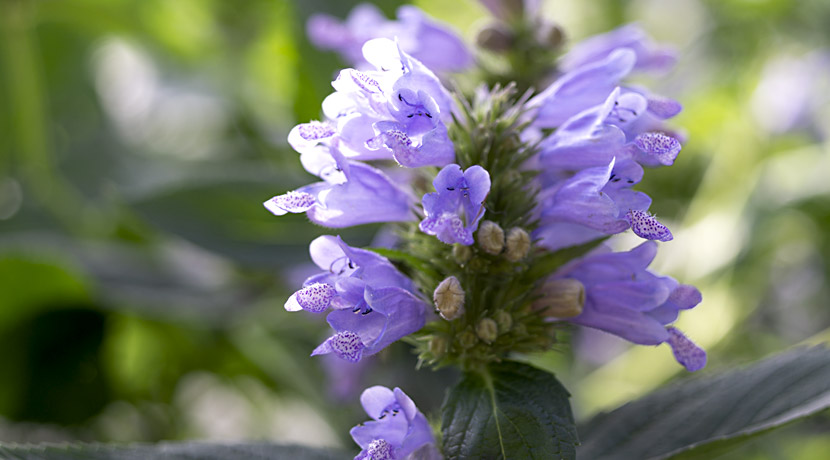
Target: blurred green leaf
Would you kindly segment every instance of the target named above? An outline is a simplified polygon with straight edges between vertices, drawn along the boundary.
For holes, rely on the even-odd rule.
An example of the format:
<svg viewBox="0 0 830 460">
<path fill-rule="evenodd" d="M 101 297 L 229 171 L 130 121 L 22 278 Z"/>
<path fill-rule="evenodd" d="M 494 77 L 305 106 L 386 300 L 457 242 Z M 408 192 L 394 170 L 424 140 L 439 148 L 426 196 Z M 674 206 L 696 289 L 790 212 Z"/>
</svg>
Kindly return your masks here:
<svg viewBox="0 0 830 460">
<path fill-rule="evenodd" d="M 569 400 L 569 394 L 553 375 L 531 366 L 515 362 L 504 362 L 492 365 L 481 373 L 473 372 L 466 373 L 461 382 L 450 390 L 444 404 L 442 426 L 445 455 L 449 458 L 482 458 L 575 459 L 575 446 L 578 442 Z"/>
<path fill-rule="evenodd" d="M 190 443 L 161 443 L 154 445 L 137 444 L 124 446 L 100 444 L 46 445 L 39 446 L 25 445 L 0 445 L 0 457 L 9 460 L 102 460 L 108 459 L 127 460 L 135 459 L 184 460 L 192 459 L 209 460 L 213 459 L 220 460 L 230 459 L 241 460 L 250 459 L 279 458 L 303 460 L 316 460 L 339 459 L 349 457 L 345 452 L 339 451 L 298 446 L 288 446 L 265 443 Z"/>
<path fill-rule="evenodd" d="M 31 257 L 24 254 L 1 254 L 0 259 L 0 286 L 15 288 L 11 289 L 3 289 L 0 293 L 0 330 L 24 317 L 32 316 L 46 308 L 52 308 L 59 302 L 67 303 L 88 300 L 88 288 L 84 280 L 54 257 Z"/>
<path fill-rule="evenodd" d="M 746 368 L 688 381 L 660 390 L 608 413 L 599 414 L 579 430 L 585 444 L 578 449 L 581 457 L 599 460 L 636 458 L 649 459 L 661 459 L 683 454 L 681 458 L 708 458 L 732 445 L 830 407 L 830 350 L 824 346 L 807 349 L 797 349 L 765 360 Z"/>
</svg>

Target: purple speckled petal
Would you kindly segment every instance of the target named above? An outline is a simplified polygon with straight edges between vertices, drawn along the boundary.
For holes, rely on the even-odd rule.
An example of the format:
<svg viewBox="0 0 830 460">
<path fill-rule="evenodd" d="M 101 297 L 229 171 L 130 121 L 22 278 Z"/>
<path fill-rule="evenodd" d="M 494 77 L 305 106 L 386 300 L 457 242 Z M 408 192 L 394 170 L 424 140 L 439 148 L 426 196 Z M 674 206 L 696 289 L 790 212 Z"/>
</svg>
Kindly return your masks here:
<svg viewBox="0 0 830 460">
<path fill-rule="evenodd" d="M 359 335 L 350 331 L 341 331 L 326 340 L 312 352 L 311 356 L 332 353 L 347 361 L 354 362 L 358 362 L 362 357 L 365 346 L 362 341 Z"/>
<path fill-rule="evenodd" d="M 701 369 L 706 366 L 707 358 L 706 352 L 689 339 L 681 332 L 672 326 L 667 328 L 669 335 L 668 343 L 672 349 L 675 359 L 689 371 L 693 372 Z"/>
<path fill-rule="evenodd" d="M 336 293 L 335 289 L 331 285 L 322 283 L 314 283 L 299 290 L 295 294 L 297 304 L 305 310 L 310 312 L 319 313 L 325 311 L 329 306 Z"/>
<path fill-rule="evenodd" d="M 681 143 L 675 138 L 659 132 L 646 132 L 638 135 L 634 140 L 634 144 L 644 155 L 637 158 L 637 161 L 647 166 L 658 165 L 663 165 L 667 166 L 672 165 L 681 149 Z"/>
<path fill-rule="evenodd" d="M 646 211 L 636 210 L 629 210 L 626 215 L 626 218 L 629 222 L 634 233 L 643 238 L 651 240 L 664 241 L 669 241 L 674 238 L 669 229 Z"/>
<path fill-rule="evenodd" d="M 290 191 L 285 194 L 274 197 L 263 203 L 266 208 L 275 215 L 280 216 L 289 213 L 300 213 L 305 212 L 314 206 L 316 201 L 313 195 L 300 191 Z"/>
</svg>

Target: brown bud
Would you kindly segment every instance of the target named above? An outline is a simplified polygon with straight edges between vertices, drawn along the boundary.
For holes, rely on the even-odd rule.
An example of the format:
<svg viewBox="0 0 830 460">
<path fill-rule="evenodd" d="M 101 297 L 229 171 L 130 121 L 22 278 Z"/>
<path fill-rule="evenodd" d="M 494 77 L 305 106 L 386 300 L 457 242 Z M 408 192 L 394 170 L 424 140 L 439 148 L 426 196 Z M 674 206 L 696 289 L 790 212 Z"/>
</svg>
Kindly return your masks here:
<svg viewBox="0 0 830 460">
<path fill-rule="evenodd" d="M 553 49 L 560 47 L 565 42 L 565 36 L 562 28 L 555 24 L 545 21 L 541 21 L 539 25 L 537 26 L 535 34 L 538 43 L 546 47 Z"/>
<path fill-rule="evenodd" d="M 465 292 L 456 277 L 450 276 L 442 281 L 435 290 L 433 296 L 434 303 L 443 318 L 447 320 L 453 320 L 463 315 L 464 311 Z"/>
<path fill-rule="evenodd" d="M 571 318 L 577 316 L 582 313 L 585 301 L 585 289 L 583 284 L 576 279 L 566 279 L 547 280 L 540 289 L 542 297 L 533 302 L 532 308 L 540 312 L 542 316 L 556 318 Z"/>
<path fill-rule="evenodd" d="M 497 255 L 503 250 L 505 242 L 504 232 L 500 226 L 494 222 L 487 220 L 482 222 L 478 231 L 478 239 L 479 247 L 486 252 L 493 255 Z"/>
<path fill-rule="evenodd" d="M 483 341 L 487 343 L 491 343 L 497 338 L 498 334 L 498 327 L 497 322 L 490 318 L 482 318 L 476 326 L 476 335 Z"/>
<path fill-rule="evenodd" d="M 512 48 L 514 41 L 514 37 L 512 32 L 502 24 L 496 23 L 483 27 L 478 33 L 476 37 L 476 42 L 478 46 L 484 49 L 498 53 L 504 53 L 508 51 Z"/>
<path fill-rule="evenodd" d="M 509 230 L 506 240 L 506 245 L 505 258 L 512 262 L 516 262 L 524 258 L 529 252 L 531 244 L 531 240 L 529 234 L 524 230 L 515 226 Z"/>
</svg>

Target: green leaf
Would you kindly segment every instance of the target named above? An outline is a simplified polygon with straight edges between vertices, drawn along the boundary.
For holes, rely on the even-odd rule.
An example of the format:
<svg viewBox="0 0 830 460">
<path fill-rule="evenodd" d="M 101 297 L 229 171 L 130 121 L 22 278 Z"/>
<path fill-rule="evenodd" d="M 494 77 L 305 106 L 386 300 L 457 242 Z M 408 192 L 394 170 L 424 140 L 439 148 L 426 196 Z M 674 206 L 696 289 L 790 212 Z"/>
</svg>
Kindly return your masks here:
<svg viewBox="0 0 830 460">
<path fill-rule="evenodd" d="M 701 378 L 695 378 L 655 392 L 639 400 L 627 404 L 611 412 L 597 415 L 579 430 L 585 442 L 579 450 L 580 457 L 600 460 L 628 458 L 661 459 L 683 454 L 683 458 L 710 458 L 713 454 L 749 438 L 830 407 L 830 350 L 823 346 L 807 349 L 801 348 L 767 359 L 748 367 Z"/>
<path fill-rule="evenodd" d="M 569 394 L 553 375 L 529 365 L 515 362 L 504 362 L 491 365 L 482 372 L 470 372 L 465 374 L 461 382 L 450 390 L 444 403 L 442 425 L 444 453 L 447 458 L 476 458 L 575 459 L 575 446 L 578 440 L 569 401 Z"/>
<path fill-rule="evenodd" d="M 301 460 L 332 460 L 350 457 L 345 452 L 326 449 L 320 449 L 298 446 L 279 445 L 261 442 L 245 443 L 237 443 L 165 442 L 157 444 L 137 444 L 127 445 L 105 444 L 34 445 L 0 444 L 0 458 L 7 460 L 134 460 L 143 459 L 174 460 L 221 460 L 230 459 L 241 460 L 252 459 L 281 458 Z"/>
</svg>

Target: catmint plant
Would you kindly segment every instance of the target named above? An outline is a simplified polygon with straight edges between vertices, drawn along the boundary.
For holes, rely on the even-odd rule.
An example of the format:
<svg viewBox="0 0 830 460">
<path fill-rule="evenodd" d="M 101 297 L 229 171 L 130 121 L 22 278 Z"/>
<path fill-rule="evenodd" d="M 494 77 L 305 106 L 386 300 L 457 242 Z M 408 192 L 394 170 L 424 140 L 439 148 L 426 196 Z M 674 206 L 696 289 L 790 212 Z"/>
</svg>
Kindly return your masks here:
<svg viewBox="0 0 830 460">
<path fill-rule="evenodd" d="M 274 214 L 303 213 L 315 224 L 334 229 L 370 223 L 388 222 L 398 237 L 393 247 L 356 249 L 335 233 L 312 240 L 309 255 L 321 271 L 307 279 L 285 303 L 286 311 L 324 316 L 333 331 L 310 355 L 332 354 L 348 362 L 364 361 L 405 337 L 424 366 L 456 366 L 467 377 L 458 385 L 449 382 L 439 438 L 404 390 L 373 386 L 359 398 L 371 420 L 350 431 L 361 450 L 355 459 L 450 458 L 507 458 L 508 435 L 464 411 L 476 391 L 490 392 L 481 407 L 499 420 L 495 404 L 516 391 L 515 416 L 564 429 L 520 450 L 537 452 L 532 458 L 571 458 L 576 440 L 566 393 L 551 375 L 513 360 L 522 355 L 547 351 L 562 338 L 561 331 L 573 325 L 598 329 L 639 345 L 667 345 L 679 364 L 693 372 L 705 366 L 707 354 L 672 324 L 681 312 L 701 303 L 699 290 L 648 270 L 661 242 L 672 241 L 672 231 L 649 211 L 651 197 L 636 189 L 648 169 L 673 165 L 684 141 L 666 122 L 681 110 L 680 103 L 628 83 L 627 77 L 638 72 L 665 73 L 676 60 L 673 52 L 652 42 L 639 26 L 629 25 L 563 49 L 563 30 L 541 18 L 536 1 L 481 0 L 496 18 L 479 34 L 477 54 L 449 30 L 413 7 L 401 7 L 394 22 L 369 5 L 358 6 L 344 22 L 329 16 L 314 16 L 307 27 L 313 43 L 339 53 L 355 67 L 341 70 L 332 84 L 335 91 L 322 102 L 322 118 L 297 125 L 287 138 L 306 170 L 321 180 L 270 198 L 264 206 Z M 482 78 L 478 86 L 456 85 L 446 72 L 471 69 L 475 53 L 478 65 L 469 75 Z M 644 241 L 632 250 L 614 252 L 608 242 L 627 231 Z M 541 382 L 546 390 L 535 396 L 530 382 Z M 565 406 L 548 403 L 554 393 L 564 398 Z"/>
</svg>

